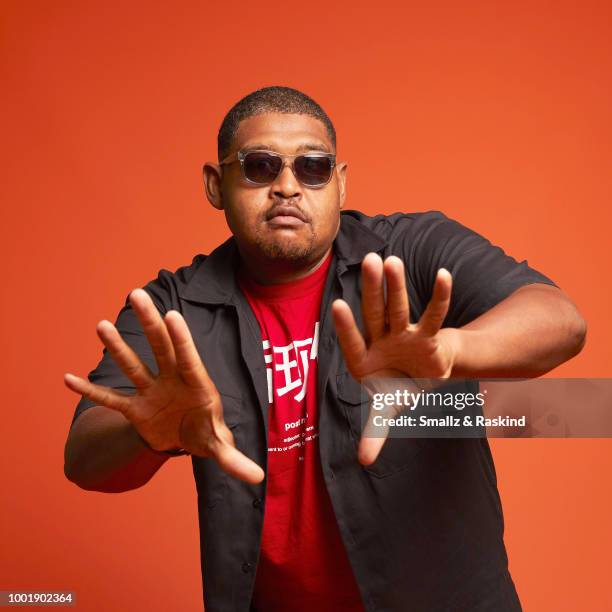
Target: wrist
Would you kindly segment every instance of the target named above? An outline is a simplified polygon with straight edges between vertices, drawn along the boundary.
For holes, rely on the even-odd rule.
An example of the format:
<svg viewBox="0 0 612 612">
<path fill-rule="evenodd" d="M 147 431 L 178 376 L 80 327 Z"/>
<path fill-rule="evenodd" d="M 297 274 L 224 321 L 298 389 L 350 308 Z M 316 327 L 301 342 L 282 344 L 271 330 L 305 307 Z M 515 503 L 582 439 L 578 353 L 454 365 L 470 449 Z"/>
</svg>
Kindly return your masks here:
<svg viewBox="0 0 612 612">
<path fill-rule="evenodd" d="M 134 430 L 142 444 L 149 450 L 161 456 L 166 456 L 170 457 L 174 456 L 189 455 L 189 452 L 182 448 L 175 448 L 163 450 L 157 450 L 150 446 L 150 445 L 144 437 L 140 435 L 138 431 L 134 427 Z"/>
<path fill-rule="evenodd" d="M 449 328 L 442 328 L 438 333 L 440 341 L 445 345 L 450 361 L 451 367 L 449 376 L 455 378 L 463 376 L 467 376 L 465 360 L 465 347 L 464 336 L 465 332 L 459 328 Z"/>
</svg>

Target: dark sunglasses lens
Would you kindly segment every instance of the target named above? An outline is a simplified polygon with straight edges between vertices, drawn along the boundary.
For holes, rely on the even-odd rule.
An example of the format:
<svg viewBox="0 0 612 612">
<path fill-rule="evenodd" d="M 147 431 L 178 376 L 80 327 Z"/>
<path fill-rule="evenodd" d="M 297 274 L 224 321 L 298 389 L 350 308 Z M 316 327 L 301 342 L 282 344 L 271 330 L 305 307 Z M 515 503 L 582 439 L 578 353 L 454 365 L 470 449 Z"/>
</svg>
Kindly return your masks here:
<svg viewBox="0 0 612 612">
<path fill-rule="evenodd" d="M 299 181 L 308 186 L 318 186 L 326 184 L 330 179 L 333 168 L 333 164 L 330 158 L 322 156 L 306 155 L 295 158 L 295 169 L 296 175 Z"/>
<path fill-rule="evenodd" d="M 263 152 L 253 152 L 246 155 L 243 162 L 244 172 L 247 179 L 255 183 L 265 184 L 271 182 L 276 178 L 282 166 L 282 158 Z"/>
</svg>

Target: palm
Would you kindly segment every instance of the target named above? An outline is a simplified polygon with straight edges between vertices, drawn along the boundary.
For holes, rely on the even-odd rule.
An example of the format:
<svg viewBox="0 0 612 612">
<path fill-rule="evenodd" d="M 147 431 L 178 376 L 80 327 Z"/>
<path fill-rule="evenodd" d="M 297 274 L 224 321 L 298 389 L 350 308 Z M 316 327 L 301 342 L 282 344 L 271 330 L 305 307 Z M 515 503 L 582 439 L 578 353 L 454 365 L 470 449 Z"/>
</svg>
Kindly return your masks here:
<svg viewBox="0 0 612 612">
<path fill-rule="evenodd" d="M 135 428 L 149 443 L 153 448 L 176 447 L 184 447 L 199 448 L 200 452 L 206 452 L 203 446 L 207 438 L 210 411 L 215 411 L 215 416 L 222 420 L 222 413 L 215 393 L 212 398 L 202 386 L 194 387 L 187 384 L 179 377 L 173 378 L 157 378 L 151 386 L 138 391 L 132 398 L 126 412 Z M 189 435 L 191 431 L 203 432 L 199 439 Z"/>
<path fill-rule="evenodd" d="M 420 378 L 444 378 L 448 376 L 451 364 L 451 356 L 446 346 L 442 344 L 434 337 L 422 336 L 414 326 L 394 335 L 388 331 L 380 337 L 370 343 L 366 352 L 361 359 L 357 359 L 351 366 L 359 379 L 371 376 L 386 376 Z"/>
</svg>

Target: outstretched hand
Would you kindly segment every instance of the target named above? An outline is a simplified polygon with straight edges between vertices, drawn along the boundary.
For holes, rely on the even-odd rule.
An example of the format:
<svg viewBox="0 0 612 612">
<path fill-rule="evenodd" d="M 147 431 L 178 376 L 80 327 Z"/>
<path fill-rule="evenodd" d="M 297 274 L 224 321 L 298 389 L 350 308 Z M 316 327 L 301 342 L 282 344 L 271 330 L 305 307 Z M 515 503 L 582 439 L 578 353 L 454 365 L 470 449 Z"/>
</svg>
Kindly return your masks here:
<svg viewBox="0 0 612 612">
<path fill-rule="evenodd" d="M 418 322 L 411 325 L 409 318 L 410 310 L 405 278 L 404 264 L 400 258 L 391 255 L 384 262 L 376 253 L 369 253 L 362 262 L 362 289 L 361 306 L 365 338 L 359 330 L 349 305 L 342 299 L 334 300 L 332 311 L 338 339 L 348 370 L 355 379 L 363 383 L 365 378 L 398 377 L 424 379 L 434 378 L 443 379 L 450 376 L 455 360 L 457 349 L 451 338 L 441 327 L 450 305 L 452 282 L 451 274 L 443 268 L 438 270 L 431 299 Z M 368 438 L 362 436 L 359 447 L 359 459 L 362 464 L 368 464 L 374 461 L 384 443 L 383 438 Z M 387 287 L 387 298 L 385 303 L 384 288 L 385 278 Z"/>
<path fill-rule="evenodd" d="M 165 450 L 180 447 L 195 455 L 213 458 L 228 474 L 250 483 L 258 483 L 265 477 L 262 468 L 236 449 L 232 433 L 224 422 L 221 398 L 198 353 L 186 322 L 178 311 L 171 310 L 162 318 L 148 293 L 142 289 L 135 289 L 130 293 L 129 300 L 154 353 L 159 372 L 155 376 L 122 337 L 110 321 L 100 321 L 96 329 L 100 338 L 119 367 L 136 387 L 136 394 L 129 395 L 114 389 L 92 383 L 88 380 L 66 373 L 64 379 L 67 387 L 101 405 L 122 413 L 146 442 L 155 450 Z"/>
</svg>

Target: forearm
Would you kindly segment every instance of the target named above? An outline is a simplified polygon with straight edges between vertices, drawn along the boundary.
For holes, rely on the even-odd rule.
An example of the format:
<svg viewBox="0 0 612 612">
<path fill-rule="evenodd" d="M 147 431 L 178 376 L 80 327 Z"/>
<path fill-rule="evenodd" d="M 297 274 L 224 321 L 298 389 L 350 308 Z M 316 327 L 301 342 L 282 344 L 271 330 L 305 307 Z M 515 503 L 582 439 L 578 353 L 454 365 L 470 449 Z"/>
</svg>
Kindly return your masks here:
<svg viewBox="0 0 612 612">
<path fill-rule="evenodd" d="M 83 489 L 105 492 L 119 492 L 134 489 L 146 483 L 169 457 L 157 453 L 146 447 L 129 421 L 120 413 L 102 406 L 93 406 L 79 416 L 72 427 L 65 448 L 65 462 L 64 471 L 67 478 Z"/>
<path fill-rule="evenodd" d="M 455 377 L 485 378 L 498 377 L 503 378 L 539 376 L 559 365 L 577 354 L 583 347 L 586 335 L 586 325 L 573 303 L 560 291 L 554 287 L 540 284 L 533 284 L 521 288 L 481 316 L 462 328 L 441 330 L 455 348 L 456 356 L 451 375 Z"/>
</svg>

